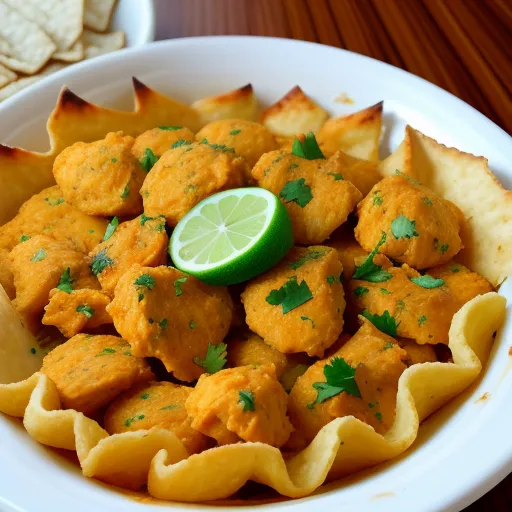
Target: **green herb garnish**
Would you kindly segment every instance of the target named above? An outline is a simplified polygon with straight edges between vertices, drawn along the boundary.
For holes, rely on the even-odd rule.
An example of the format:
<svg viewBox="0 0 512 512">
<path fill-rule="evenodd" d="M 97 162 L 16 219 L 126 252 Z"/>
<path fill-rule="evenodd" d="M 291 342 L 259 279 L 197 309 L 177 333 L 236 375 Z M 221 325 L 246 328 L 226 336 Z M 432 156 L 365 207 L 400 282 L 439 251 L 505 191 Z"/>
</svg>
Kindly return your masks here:
<svg viewBox="0 0 512 512">
<path fill-rule="evenodd" d="M 409 239 L 420 235 L 416 232 L 416 222 L 408 219 L 403 215 L 401 215 L 391 222 L 391 231 L 395 239 L 402 239 L 404 238 Z"/>
<path fill-rule="evenodd" d="M 191 142 L 183 139 L 179 139 L 170 146 L 170 149 L 175 149 L 183 146 L 190 145 L 191 145 Z"/>
<path fill-rule="evenodd" d="M 100 353 L 96 354 L 96 357 L 101 356 L 110 355 L 114 353 L 116 353 L 116 349 L 105 347 Z"/>
<path fill-rule="evenodd" d="M 191 320 L 189 323 L 189 327 L 190 329 L 194 329 L 196 328 L 196 324 L 194 320 Z"/>
<path fill-rule="evenodd" d="M 279 196 L 281 198 L 287 203 L 294 202 L 303 208 L 314 198 L 311 192 L 311 188 L 305 184 L 305 178 L 301 178 L 294 181 L 290 181 L 285 184 L 280 193 Z"/>
<path fill-rule="evenodd" d="M 418 318 L 418 325 L 421 326 L 427 321 L 427 317 L 424 315 L 423 315 Z"/>
<path fill-rule="evenodd" d="M 442 279 L 436 279 L 431 276 L 427 275 L 422 275 L 424 276 L 414 277 L 410 279 L 412 282 L 424 288 L 428 289 L 432 289 L 437 288 L 444 285 L 445 281 Z"/>
<path fill-rule="evenodd" d="M 146 148 L 144 151 L 143 158 L 142 156 L 141 163 L 142 167 L 146 173 L 149 173 L 158 160 L 158 158 L 150 148 Z"/>
<path fill-rule="evenodd" d="M 57 288 L 62 291 L 69 294 L 72 292 L 72 286 L 75 280 L 71 278 L 70 273 L 70 268 L 68 267 L 62 274 L 59 281 Z"/>
<path fill-rule="evenodd" d="M 318 393 L 313 405 L 323 402 L 345 391 L 347 394 L 359 397 L 361 396 L 358 386 L 355 380 L 355 375 L 356 369 L 351 366 L 342 358 L 334 357 L 330 362 L 324 366 L 323 372 L 327 382 L 318 382 L 311 384 Z"/>
<path fill-rule="evenodd" d="M 296 270 L 302 266 L 308 261 L 316 260 L 321 258 L 326 254 L 326 250 L 317 251 L 319 250 L 308 250 L 308 252 L 302 256 L 297 260 L 290 262 L 287 264 L 292 270 Z"/>
<path fill-rule="evenodd" d="M 100 252 L 93 257 L 93 260 L 90 266 L 92 273 L 96 276 L 101 273 L 109 266 L 113 265 L 114 261 L 106 255 L 106 249 L 102 249 Z"/>
<path fill-rule="evenodd" d="M 333 284 L 338 281 L 339 281 L 339 277 L 332 275 L 326 277 L 326 280 L 328 284 Z"/>
<path fill-rule="evenodd" d="M 424 197 L 422 198 L 425 203 L 429 206 L 432 206 L 433 203 L 432 203 L 431 199 L 427 197 Z"/>
<path fill-rule="evenodd" d="M 135 280 L 134 285 L 139 287 L 143 287 L 148 289 L 152 291 L 156 283 L 155 279 L 150 275 L 148 274 L 142 274 Z"/>
<path fill-rule="evenodd" d="M 22 235 L 20 238 L 20 243 L 22 243 L 29 240 L 31 237 L 26 235 Z"/>
<path fill-rule="evenodd" d="M 219 150 L 223 152 L 230 152 L 234 153 L 235 152 L 234 148 L 229 147 L 224 144 L 218 144 L 210 143 L 206 140 L 208 139 L 204 139 L 199 143 L 203 145 L 207 145 L 210 147 L 215 150 Z"/>
<path fill-rule="evenodd" d="M 282 287 L 276 290 L 272 290 L 266 298 L 266 302 L 274 306 L 281 305 L 283 314 L 286 314 L 296 308 L 313 298 L 313 296 L 307 284 L 304 280 L 299 284 L 297 282 L 297 277 L 292 275 Z"/>
<path fill-rule="evenodd" d="M 239 134 L 240 132 L 241 134 L 241 129 L 232 129 L 229 133 L 229 135 L 234 136 Z"/>
<path fill-rule="evenodd" d="M 168 320 L 165 318 L 163 319 L 159 322 L 159 326 L 162 330 L 165 329 L 168 323 Z"/>
<path fill-rule="evenodd" d="M 45 198 L 45 200 L 49 205 L 53 207 L 63 203 L 64 202 L 64 198 L 62 197 L 60 197 L 55 200 L 53 200 L 50 198 Z"/>
<path fill-rule="evenodd" d="M 40 248 L 39 248 L 31 259 L 31 262 L 39 262 L 45 259 L 47 255 L 47 253 L 44 249 Z"/>
<path fill-rule="evenodd" d="M 397 169 L 395 170 L 395 174 L 401 176 L 406 179 L 412 183 L 413 183 L 416 185 L 421 186 L 421 182 L 420 184 L 419 182 L 408 175 L 404 173 Z"/>
<path fill-rule="evenodd" d="M 182 277 L 184 278 L 180 278 L 174 281 L 175 295 L 177 296 L 181 296 L 183 293 L 183 289 L 182 291 L 181 285 L 187 281 L 187 277 Z"/>
<path fill-rule="evenodd" d="M 194 357 L 193 360 L 195 364 L 204 368 L 208 374 L 212 374 L 217 372 L 223 369 L 227 361 L 226 357 L 227 355 L 227 345 L 223 343 L 219 343 L 218 345 L 213 345 L 209 342 L 207 349 L 205 358 L 203 359 L 199 357 Z"/>
<path fill-rule="evenodd" d="M 382 205 L 383 201 L 383 198 L 380 192 L 381 191 L 375 191 L 373 194 L 373 205 L 378 206 Z"/>
<path fill-rule="evenodd" d="M 130 183 L 128 182 L 123 190 L 123 191 L 120 197 L 123 199 L 127 198 L 130 192 Z"/>
<path fill-rule="evenodd" d="M 380 240 L 372 252 L 368 256 L 361 266 L 357 266 L 353 275 L 353 279 L 358 279 L 376 283 L 387 281 L 392 278 L 392 274 L 373 262 L 374 257 L 378 252 L 380 248 L 386 241 L 386 233 L 383 232 Z"/>
<path fill-rule="evenodd" d="M 76 312 L 81 313 L 83 313 L 89 320 L 94 314 L 94 309 L 89 306 L 85 304 L 81 304 L 77 306 L 76 311 Z"/>
<path fill-rule="evenodd" d="M 103 239 L 103 242 L 107 240 L 112 236 L 119 224 L 119 220 L 117 216 L 114 216 L 108 225 L 105 232 Z"/>
<path fill-rule="evenodd" d="M 366 309 L 361 314 L 371 322 L 377 329 L 386 334 L 395 338 L 397 334 L 397 328 L 398 326 L 394 317 L 391 316 L 388 310 L 385 310 L 382 315 L 374 314 L 369 313 Z"/>
<path fill-rule="evenodd" d="M 304 142 L 302 142 L 296 137 L 294 141 L 292 147 L 292 154 L 301 158 L 310 160 L 319 159 L 326 159 L 322 152 L 316 140 L 316 138 L 313 132 L 309 132 L 306 136 Z"/>
<path fill-rule="evenodd" d="M 337 173 L 333 173 L 329 172 L 328 175 L 333 177 L 334 179 L 334 181 L 339 181 L 344 180 L 344 178 L 342 174 Z"/>
<path fill-rule="evenodd" d="M 359 297 L 369 292 L 369 289 L 365 287 L 359 287 L 359 286 L 355 288 L 354 293 L 356 297 Z"/>
<path fill-rule="evenodd" d="M 255 409 L 255 401 L 253 393 L 250 391 L 239 391 L 239 403 L 243 405 L 243 411 L 245 412 L 250 411 L 254 411 Z"/>
<path fill-rule="evenodd" d="M 301 320 L 306 321 L 310 321 L 312 325 L 312 328 L 315 328 L 315 323 L 310 317 L 304 316 L 300 316 Z"/>
<path fill-rule="evenodd" d="M 179 130 L 183 128 L 182 126 L 159 126 L 158 128 L 161 130 L 174 131 Z"/>
</svg>

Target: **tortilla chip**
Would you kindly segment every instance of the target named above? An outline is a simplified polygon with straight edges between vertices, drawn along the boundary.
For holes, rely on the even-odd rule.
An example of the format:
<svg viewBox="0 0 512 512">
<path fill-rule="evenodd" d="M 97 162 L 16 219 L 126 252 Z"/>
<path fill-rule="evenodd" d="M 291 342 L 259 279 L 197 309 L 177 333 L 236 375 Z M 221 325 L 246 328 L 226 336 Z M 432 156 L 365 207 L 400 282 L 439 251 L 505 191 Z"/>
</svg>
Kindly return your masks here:
<svg viewBox="0 0 512 512">
<path fill-rule="evenodd" d="M 328 118 L 330 114 L 317 104 L 303 92 L 299 86 L 295 86 L 280 100 L 263 111 L 260 117 L 260 122 L 266 126 L 272 133 L 282 136 L 293 136 L 300 133 L 317 132 Z"/>
<path fill-rule="evenodd" d="M 85 0 L 84 8 L 85 6 L 84 23 L 87 28 L 100 32 L 104 32 L 108 28 L 115 4 L 116 4 L 116 0 Z"/>
<path fill-rule="evenodd" d="M 208 97 L 195 101 L 191 107 L 199 112 L 203 125 L 213 121 L 225 119 L 241 119 L 251 121 L 256 121 L 259 108 L 259 105 L 251 84 L 248 84 L 240 88 L 217 96 Z"/>
<path fill-rule="evenodd" d="M 12 9 L 4 3 L 0 1 L 0 39 L 4 40 L 4 48 L 8 47 L 8 51 L 0 53 L 0 63 L 13 70 L 29 74 L 36 73 L 44 66 L 56 49 L 56 46 L 49 36 L 35 23 L 23 17 L 19 12 Z M 18 2 L 18 5 L 23 5 L 23 2 Z"/>
<path fill-rule="evenodd" d="M 449 336 L 454 363 L 427 363 L 414 365 L 405 370 L 399 380 L 395 423 L 386 435 L 380 436 L 368 425 L 351 416 L 336 419 L 324 427 L 306 449 L 285 460 L 278 449 L 261 443 L 242 443 L 214 448 L 190 457 L 181 442 L 171 432 L 157 428 L 109 436 L 96 422 L 73 410 L 60 410 L 60 400 L 55 386 L 46 375 L 37 373 L 22 383 L 0 385 L 0 411 L 24 418 L 24 424 L 29 434 L 38 441 L 49 446 L 76 450 L 84 475 L 136 490 L 147 481 L 149 491 L 155 498 L 192 502 L 225 498 L 233 494 L 250 479 L 268 485 L 283 495 L 294 498 L 308 495 L 327 481 L 388 460 L 404 452 L 415 441 L 420 422 L 471 384 L 481 371 L 493 341 L 493 333 L 501 327 L 505 317 L 505 299 L 494 292 L 476 297 L 466 304 L 453 318 Z M 0 359 L 0 373 L 10 360 Z"/>
<path fill-rule="evenodd" d="M 330 156 L 340 149 L 351 156 L 362 159 L 377 162 L 379 159 L 379 144 L 382 126 L 382 120 L 383 102 L 381 102 L 362 110 L 344 117 L 333 118 L 329 120 L 322 126 L 317 135 L 317 139 L 325 155 Z"/>
<path fill-rule="evenodd" d="M 405 139 L 396 151 L 380 164 L 379 168 L 384 175 L 393 175 L 397 169 L 409 175 L 441 196 L 455 203 L 462 211 L 466 219 L 466 223 L 461 232 L 464 248 L 455 258 L 469 268 L 483 276 L 495 286 L 500 284 L 512 273 L 512 192 L 504 188 L 489 169 L 487 159 L 446 147 L 407 125 Z"/>
<path fill-rule="evenodd" d="M 6 67 L 0 64 L 0 89 L 17 79 L 17 74 L 12 71 Z"/>
<path fill-rule="evenodd" d="M 125 44 L 125 36 L 124 32 L 114 32 L 103 34 L 94 32 L 89 30 L 85 30 L 82 37 L 85 48 L 85 58 L 91 58 L 123 48 Z"/>
<path fill-rule="evenodd" d="M 67 50 L 77 41 L 81 34 L 83 29 L 83 0 L 2 0 L 14 10 L 18 11 L 23 17 L 37 24 L 51 39 L 54 43 L 58 52 L 63 52 Z"/>
<path fill-rule="evenodd" d="M 75 62 L 79 61 L 83 59 L 85 54 L 83 42 L 79 39 L 74 45 L 67 50 L 54 53 L 52 57 L 55 61 L 56 60 L 67 62 Z"/>
</svg>

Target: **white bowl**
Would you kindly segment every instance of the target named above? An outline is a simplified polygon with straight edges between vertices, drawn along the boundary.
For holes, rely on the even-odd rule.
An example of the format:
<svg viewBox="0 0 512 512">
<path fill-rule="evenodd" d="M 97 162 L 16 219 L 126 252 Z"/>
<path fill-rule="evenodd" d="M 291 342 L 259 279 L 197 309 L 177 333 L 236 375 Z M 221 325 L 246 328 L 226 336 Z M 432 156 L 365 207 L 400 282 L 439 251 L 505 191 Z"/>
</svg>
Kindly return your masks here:
<svg viewBox="0 0 512 512">
<path fill-rule="evenodd" d="M 154 40 L 155 26 L 153 0 L 118 0 L 112 17 L 111 28 L 112 31 L 124 31 L 126 35 L 126 48 L 140 46 Z"/>
<path fill-rule="evenodd" d="M 0 142 L 43 151 L 49 147 L 44 125 L 62 85 L 67 84 L 76 94 L 103 105 L 132 108 L 131 75 L 136 76 L 148 85 L 185 102 L 232 89 L 251 82 L 264 103 L 273 102 L 296 84 L 334 113 L 347 113 L 384 100 L 386 134 L 381 151 L 384 157 L 401 142 L 407 122 L 443 143 L 489 158 L 491 167 L 506 186 L 512 183 L 512 139 L 502 130 L 467 104 L 424 80 L 372 59 L 330 47 L 289 40 L 243 37 L 206 37 L 165 41 L 83 62 L 55 74 L 0 105 Z M 484 376 L 466 392 L 423 423 L 415 445 L 403 456 L 378 468 L 323 488 L 317 495 L 298 500 L 266 505 L 264 509 L 308 511 L 312 508 L 374 512 L 461 510 L 502 480 L 512 468 L 512 415 L 510 405 L 512 393 L 512 364 L 508 353 L 512 340 L 512 314 L 509 307 L 507 322 L 497 339 Z M 147 510 L 149 506 L 129 499 L 82 476 L 80 471 L 31 439 L 18 425 L 0 416 L 0 508 L 5 511 L 52 511 L 57 512 L 101 510 L 132 512 Z M 343 91 L 357 102 L 349 107 L 333 101 Z M 164 510 L 198 509 L 203 506 L 169 503 Z M 501 293 L 512 301 L 511 279 L 501 287 Z M 488 392 L 486 401 L 477 399 Z"/>
</svg>

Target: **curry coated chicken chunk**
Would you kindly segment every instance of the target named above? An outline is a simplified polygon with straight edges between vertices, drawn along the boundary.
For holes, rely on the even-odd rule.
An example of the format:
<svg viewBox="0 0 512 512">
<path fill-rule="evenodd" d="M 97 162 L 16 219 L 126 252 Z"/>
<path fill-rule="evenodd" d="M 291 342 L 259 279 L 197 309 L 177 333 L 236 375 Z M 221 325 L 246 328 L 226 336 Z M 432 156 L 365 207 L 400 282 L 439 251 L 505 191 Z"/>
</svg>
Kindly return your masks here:
<svg viewBox="0 0 512 512">
<path fill-rule="evenodd" d="M 220 371 L 212 375 L 202 375 L 186 402 L 187 413 L 192 417 L 192 427 L 206 435 L 215 438 L 220 445 L 236 443 L 240 441 L 261 442 L 280 448 L 288 439 L 293 429 L 287 416 L 287 408 L 288 396 L 276 378 L 274 366 L 262 367 L 244 366 Z"/>
<path fill-rule="evenodd" d="M 88 215 L 117 215 L 121 216 L 136 215 L 142 212 L 142 199 L 139 193 L 146 174 L 141 165 L 132 153 L 132 147 L 135 140 L 130 136 L 124 136 L 122 132 L 111 132 L 104 139 L 90 143 L 78 142 L 62 151 L 57 157 L 54 163 L 53 172 L 56 182 L 60 186 L 64 199 L 69 203 Z"/>
<path fill-rule="evenodd" d="M 282 262 L 268 272 L 251 280 L 242 295 L 248 327 L 259 335 L 269 344 L 283 353 L 305 352 L 310 356 L 322 356 L 325 350 L 336 341 L 343 328 L 343 314 L 345 307 L 344 293 L 340 278 L 342 267 L 335 250 L 324 246 L 311 246 L 307 248 L 296 247 L 292 249 Z"/>
<path fill-rule="evenodd" d="M 313 439 L 320 429 L 337 417 L 352 416 L 370 425 L 379 433 L 385 433 L 394 422 L 399 377 L 406 368 L 406 353 L 393 338 L 381 332 L 369 322 L 365 320 L 357 333 L 344 344 L 331 358 L 318 361 L 299 378 L 292 389 L 289 398 L 289 413 L 291 421 L 296 430 L 290 439 L 289 447 L 293 449 L 301 449 Z M 345 389 L 341 391 L 339 385 L 340 381 L 344 381 Z"/>
<path fill-rule="evenodd" d="M 169 226 L 175 226 L 184 215 L 200 201 L 217 192 L 224 190 L 243 186 L 248 171 L 245 159 L 237 155 L 233 149 L 220 145 L 208 143 L 207 139 L 195 144 L 183 139 L 174 143 L 168 151 L 161 156 L 148 175 L 141 190 L 146 214 L 152 216 L 164 215 Z"/>
<path fill-rule="evenodd" d="M 379 242 L 386 233 L 385 243 L 380 247 L 383 254 L 396 261 L 407 264 L 416 269 L 423 269 L 447 262 L 463 248 L 460 234 L 462 214 L 456 206 L 407 176 L 400 174 L 386 178 L 375 185 L 370 192 L 358 206 L 357 211 L 359 220 L 355 230 L 355 235 L 358 241 L 365 250 L 371 251 Z"/>
<path fill-rule="evenodd" d="M 58 346 L 45 356 L 41 372 L 47 375 L 56 385 L 63 407 L 67 409 L 75 409 L 89 416 L 112 401 L 115 397 L 138 383 L 150 381 L 154 376 L 148 364 L 144 359 L 135 357 L 130 350 L 130 345 L 124 340 L 116 336 L 100 335 L 78 334 L 63 344 Z"/>
<path fill-rule="evenodd" d="M 110 435 L 139 430 L 148 430 L 155 427 L 168 430 L 177 436 L 183 443 L 189 454 L 199 453 L 207 448 L 211 444 L 209 438 L 191 427 L 192 418 L 188 414 L 185 407 L 186 401 L 192 392 L 192 388 L 175 384 L 170 382 L 151 382 L 140 384 L 123 393 L 112 402 L 106 411 L 104 423 L 106 429 Z"/>
<path fill-rule="evenodd" d="M 161 360 L 169 372 L 173 372 L 176 378 L 186 381 L 193 381 L 205 372 L 205 366 L 200 363 L 206 356 L 209 345 L 218 345 L 226 337 L 231 324 L 233 307 L 231 298 L 226 288 L 207 285 L 193 276 L 187 275 L 172 267 L 143 267 L 135 265 L 121 277 L 116 288 L 113 301 L 107 308 L 108 313 L 112 316 L 116 330 L 130 343 L 134 354 L 143 357 L 155 357 Z"/>
<path fill-rule="evenodd" d="M 139 135 L 135 140 L 132 150 L 133 154 L 141 164 L 145 171 L 149 172 L 158 159 L 178 140 L 182 140 L 190 142 L 194 142 L 194 135 L 192 131 L 186 127 L 174 126 L 161 126 L 146 131 Z"/>
<path fill-rule="evenodd" d="M 319 244 L 328 238 L 332 232 L 347 220 L 348 216 L 362 198 L 361 192 L 351 183 L 345 180 L 335 167 L 323 159 L 308 160 L 278 150 L 264 154 L 252 170 L 252 175 L 260 187 L 264 188 L 278 196 L 287 209 L 292 223 L 295 241 L 299 244 Z"/>
</svg>

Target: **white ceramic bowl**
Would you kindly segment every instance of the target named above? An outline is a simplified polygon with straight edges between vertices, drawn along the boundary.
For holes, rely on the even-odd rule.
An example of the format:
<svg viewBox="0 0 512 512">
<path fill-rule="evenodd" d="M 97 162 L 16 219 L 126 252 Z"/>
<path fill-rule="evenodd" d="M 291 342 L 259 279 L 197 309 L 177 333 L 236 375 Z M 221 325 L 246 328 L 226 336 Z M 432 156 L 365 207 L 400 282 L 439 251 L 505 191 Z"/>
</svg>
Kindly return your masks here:
<svg viewBox="0 0 512 512">
<path fill-rule="evenodd" d="M 126 32 L 126 48 L 140 46 L 154 40 L 155 25 L 153 0 L 118 0 L 113 14 L 111 26 L 113 31 L 119 30 Z"/>
<path fill-rule="evenodd" d="M 386 133 L 383 143 L 382 157 L 394 149 L 402 139 L 404 127 L 408 123 L 444 143 L 488 158 L 492 168 L 506 186 L 512 183 L 512 140 L 507 134 L 474 109 L 448 93 L 410 74 L 369 58 L 325 46 L 288 40 L 242 37 L 184 39 L 161 42 L 87 61 L 55 74 L 0 105 L 0 142 L 43 151 L 49 146 L 44 126 L 62 85 L 66 84 L 76 93 L 102 105 L 132 108 L 131 75 L 136 76 L 151 87 L 185 102 L 232 89 L 251 82 L 264 103 L 273 102 L 297 83 L 332 113 L 347 113 L 384 100 Z M 263 506 L 273 511 L 289 509 L 295 511 L 324 510 L 374 512 L 461 510 L 494 486 L 512 470 L 512 415 L 510 405 L 512 393 L 512 362 L 508 353 L 512 340 L 512 314 L 510 305 L 506 325 L 497 338 L 487 369 L 475 385 L 422 424 L 417 441 L 405 455 L 379 468 L 324 488 L 316 496 Z M 136 502 L 83 477 L 78 469 L 35 442 L 18 426 L 0 416 L 0 509 L 4 511 L 26 511 L 79 512 L 91 510 L 121 512 L 147 511 L 149 506 Z M 357 102 L 349 107 L 332 101 L 343 91 Z M 199 509 L 199 505 L 167 504 L 162 510 Z M 512 281 L 501 287 L 501 293 L 512 299 Z M 488 392 L 487 400 L 477 399 Z"/>
</svg>

